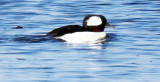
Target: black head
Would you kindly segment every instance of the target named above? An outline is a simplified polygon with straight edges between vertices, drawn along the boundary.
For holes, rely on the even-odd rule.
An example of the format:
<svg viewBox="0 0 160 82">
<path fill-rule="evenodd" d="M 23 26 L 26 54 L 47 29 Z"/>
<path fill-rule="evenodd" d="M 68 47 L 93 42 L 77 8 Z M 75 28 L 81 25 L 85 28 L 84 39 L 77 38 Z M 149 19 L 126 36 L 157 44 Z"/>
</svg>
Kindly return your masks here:
<svg viewBox="0 0 160 82">
<path fill-rule="evenodd" d="M 104 16 L 100 15 L 89 15 L 85 17 L 83 21 L 83 28 L 87 30 L 96 32 L 100 32 L 104 31 L 105 26 L 110 26 L 110 25 L 107 21 L 107 20 Z"/>
</svg>

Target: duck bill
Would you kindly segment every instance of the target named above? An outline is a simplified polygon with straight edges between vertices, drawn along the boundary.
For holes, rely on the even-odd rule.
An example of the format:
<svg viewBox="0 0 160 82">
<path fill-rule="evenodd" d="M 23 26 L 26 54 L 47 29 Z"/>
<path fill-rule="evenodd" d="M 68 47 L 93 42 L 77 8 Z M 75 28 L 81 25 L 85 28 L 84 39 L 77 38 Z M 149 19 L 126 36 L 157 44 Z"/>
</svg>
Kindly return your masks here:
<svg viewBox="0 0 160 82">
<path fill-rule="evenodd" d="M 116 27 L 112 26 L 111 26 L 107 21 L 105 27 L 114 28 Z"/>
</svg>

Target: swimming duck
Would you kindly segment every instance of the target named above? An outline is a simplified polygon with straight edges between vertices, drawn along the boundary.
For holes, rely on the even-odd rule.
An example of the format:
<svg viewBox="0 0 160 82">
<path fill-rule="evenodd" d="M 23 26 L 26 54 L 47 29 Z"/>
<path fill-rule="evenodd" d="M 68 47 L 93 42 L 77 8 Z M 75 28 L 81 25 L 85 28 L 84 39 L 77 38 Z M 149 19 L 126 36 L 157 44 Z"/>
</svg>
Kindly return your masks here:
<svg viewBox="0 0 160 82">
<path fill-rule="evenodd" d="M 104 16 L 100 15 L 89 15 L 85 17 L 83 21 L 83 26 L 77 25 L 69 25 L 65 26 L 55 29 L 48 33 L 47 32 L 47 36 L 51 36 L 56 39 L 60 39 L 68 43 L 78 43 L 91 42 L 95 43 L 100 42 L 104 40 L 105 40 L 106 36 L 107 36 L 105 32 L 103 32 L 105 27 L 112 27 L 107 21 L 107 20 Z"/>
</svg>

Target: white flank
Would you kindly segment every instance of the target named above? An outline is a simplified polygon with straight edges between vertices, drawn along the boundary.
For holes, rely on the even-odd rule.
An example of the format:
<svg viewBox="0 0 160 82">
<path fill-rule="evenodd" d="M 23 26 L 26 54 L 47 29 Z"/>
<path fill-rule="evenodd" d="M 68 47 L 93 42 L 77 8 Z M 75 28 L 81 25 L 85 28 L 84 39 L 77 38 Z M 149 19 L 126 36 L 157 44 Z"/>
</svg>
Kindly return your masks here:
<svg viewBox="0 0 160 82">
<path fill-rule="evenodd" d="M 100 17 L 94 16 L 92 17 L 90 17 L 87 21 L 87 26 L 96 26 L 102 24 L 102 21 Z"/>
<path fill-rule="evenodd" d="M 60 39 L 64 40 L 68 43 L 98 43 L 102 41 L 103 40 L 104 41 L 106 37 L 106 33 L 104 32 L 78 32 L 74 33 L 66 34 L 60 37 L 56 37 L 56 39 Z"/>
</svg>

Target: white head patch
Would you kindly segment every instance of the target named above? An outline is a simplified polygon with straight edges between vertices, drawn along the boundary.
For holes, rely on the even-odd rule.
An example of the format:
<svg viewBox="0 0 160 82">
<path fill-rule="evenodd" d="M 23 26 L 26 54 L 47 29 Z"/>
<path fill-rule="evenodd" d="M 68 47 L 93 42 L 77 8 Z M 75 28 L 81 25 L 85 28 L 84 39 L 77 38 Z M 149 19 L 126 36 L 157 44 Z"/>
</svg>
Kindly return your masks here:
<svg viewBox="0 0 160 82">
<path fill-rule="evenodd" d="M 87 26 L 96 26 L 102 24 L 102 22 L 101 18 L 96 16 L 94 16 L 90 17 L 87 21 Z"/>
</svg>

